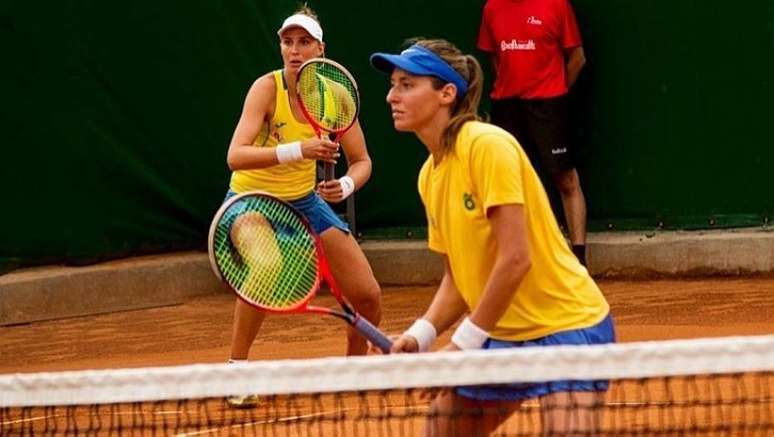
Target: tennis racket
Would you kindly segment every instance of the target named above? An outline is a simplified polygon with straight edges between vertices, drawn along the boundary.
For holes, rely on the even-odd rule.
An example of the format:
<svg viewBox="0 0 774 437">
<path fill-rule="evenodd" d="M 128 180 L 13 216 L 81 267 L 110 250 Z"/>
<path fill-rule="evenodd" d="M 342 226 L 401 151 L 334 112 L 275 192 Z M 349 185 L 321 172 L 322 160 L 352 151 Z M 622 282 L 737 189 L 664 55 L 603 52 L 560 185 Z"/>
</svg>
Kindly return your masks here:
<svg viewBox="0 0 774 437">
<path fill-rule="evenodd" d="M 316 313 L 335 316 L 344 320 L 356 329 L 363 336 L 385 352 L 389 352 L 392 342 L 376 327 L 357 313 L 343 297 L 331 273 L 319 238 L 303 215 L 289 204 L 266 193 L 254 191 L 237 195 L 227 200 L 216 213 L 209 231 L 208 248 L 210 263 L 216 275 L 223 281 L 245 302 L 264 311 L 282 313 Z M 341 306 L 342 311 L 309 305 L 309 301 L 314 297 L 323 280 L 329 285 L 331 292 Z"/>
<path fill-rule="evenodd" d="M 356 82 L 348 70 L 341 65 L 331 60 L 323 58 L 314 58 L 307 61 L 300 67 L 297 78 L 297 94 L 299 105 L 304 116 L 313 128 L 317 136 L 322 138 L 323 133 L 328 134 L 331 141 L 335 142 L 354 124 L 357 119 L 360 107 L 359 93 Z M 324 179 L 328 181 L 335 178 L 333 163 L 324 162 Z"/>
</svg>

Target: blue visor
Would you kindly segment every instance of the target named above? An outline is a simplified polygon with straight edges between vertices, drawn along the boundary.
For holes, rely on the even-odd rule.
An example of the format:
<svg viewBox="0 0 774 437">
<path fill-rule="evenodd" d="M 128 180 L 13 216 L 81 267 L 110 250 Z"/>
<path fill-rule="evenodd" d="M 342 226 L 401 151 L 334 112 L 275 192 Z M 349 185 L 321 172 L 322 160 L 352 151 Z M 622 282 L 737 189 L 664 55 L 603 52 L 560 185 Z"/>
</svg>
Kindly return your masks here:
<svg viewBox="0 0 774 437">
<path fill-rule="evenodd" d="M 426 76 L 433 76 L 455 85 L 458 91 L 459 97 L 463 97 L 466 93 L 468 89 L 468 85 L 464 78 L 436 53 L 417 44 L 415 44 L 403 51 L 398 55 L 383 53 L 375 53 L 371 55 L 370 60 L 371 64 L 377 69 L 385 73 L 390 74 L 395 67 L 399 68 L 415 75 Z"/>
</svg>

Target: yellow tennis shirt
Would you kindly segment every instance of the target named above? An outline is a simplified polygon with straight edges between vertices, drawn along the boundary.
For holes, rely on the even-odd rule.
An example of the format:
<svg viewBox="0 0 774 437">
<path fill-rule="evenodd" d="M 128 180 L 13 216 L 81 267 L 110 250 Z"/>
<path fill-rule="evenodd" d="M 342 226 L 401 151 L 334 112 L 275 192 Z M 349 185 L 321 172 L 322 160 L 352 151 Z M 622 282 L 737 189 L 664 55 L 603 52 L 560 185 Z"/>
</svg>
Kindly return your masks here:
<svg viewBox="0 0 774 437">
<path fill-rule="evenodd" d="M 447 255 L 456 286 L 469 307 L 474 308 L 480 299 L 496 258 L 496 241 L 486 215 L 487 208 L 507 204 L 522 204 L 526 215 L 527 237 L 532 267 L 521 282 L 504 314 L 490 334 L 494 338 L 506 340 L 530 340 L 561 331 L 589 327 L 598 323 L 609 313 L 609 307 L 603 295 L 587 271 L 568 248 L 551 209 L 545 190 L 524 152 L 513 136 L 496 126 L 479 122 L 467 122 L 461 130 L 453 150 L 435 166 L 432 155 L 426 160 L 419 174 L 418 189 L 426 210 L 428 225 L 428 242 L 430 249 Z"/>
<path fill-rule="evenodd" d="M 277 165 L 260 169 L 238 170 L 233 172 L 230 183 L 230 190 L 239 193 L 256 190 L 265 191 L 284 200 L 293 200 L 301 198 L 315 189 L 316 166 L 315 161 L 306 159 L 301 161 Z M 256 147 L 275 147 L 279 144 L 301 141 L 315 136 L 314 131 L 310 125 L 296 120 L 291 110 L 287 87 L 281 69 L 273 73 L 276 86 L 275 110 L 272 119 L 268 122 L 264 121 L 260 132 L 253 144 Z"/>
</svg>

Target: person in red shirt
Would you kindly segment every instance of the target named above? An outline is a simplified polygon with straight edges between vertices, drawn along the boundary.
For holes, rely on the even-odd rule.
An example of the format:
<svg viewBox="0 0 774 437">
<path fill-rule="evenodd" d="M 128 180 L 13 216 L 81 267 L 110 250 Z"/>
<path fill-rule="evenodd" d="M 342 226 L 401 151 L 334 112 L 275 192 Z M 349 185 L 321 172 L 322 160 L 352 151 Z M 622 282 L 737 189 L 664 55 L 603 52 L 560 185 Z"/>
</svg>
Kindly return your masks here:
<svg viewBox="0 0 774 437">
<path fill-rule="evenodd" d="M 582 264 L 586 265 L 585 252 L 586 230 L 586 204 L 575 165 L 570 139 L 568 105 L 566 96 L 586 62 L 580 34 L 573 9 L 567 0 L 486 0 L 478 38 L 478 47 L 491 55 L 495 77 L 494 87 L 490 95 L 492 100 L 491 121 L 514 135 L 524 148 L 533 164 L 544 172 L 548 171 L 560 194 L 573 251 Z"/>
</svg>

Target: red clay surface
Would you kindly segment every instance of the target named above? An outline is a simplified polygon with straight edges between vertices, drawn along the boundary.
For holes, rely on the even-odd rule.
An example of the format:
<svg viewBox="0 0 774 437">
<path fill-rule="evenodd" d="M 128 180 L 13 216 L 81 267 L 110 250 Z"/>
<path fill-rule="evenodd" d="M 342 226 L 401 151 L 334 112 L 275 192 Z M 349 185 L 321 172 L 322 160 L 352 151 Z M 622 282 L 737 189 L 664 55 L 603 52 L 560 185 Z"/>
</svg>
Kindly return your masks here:
<svg viewBox="0 0 774 437">
<path fill-rule="evenodd" d="M 193 299 L 182 305 L 20 325 L 0 328 L 0 373 L 152 366 L 224 361 L 228 358 L 233 300 L 231 294 L 215 294 Z M 609 301 L 616 321 L 620 341 L 629 341 L 774 333 L 774 278 L 745 279 L 667 280 L 642 282 L 630 281 L 601 281 L 600 285 Z M 311 315 L 289 315 L 269 317 L 251 352 L 251 359 L 301 358 L 339 355 L 344 353 L 344 324 L 336 319 Z M 427 307 L 435 287 L 407 288 L 385 288 L 383 295 L 384 318 L 381 327 L 387 332 L 401 332 Z M 336 303 L 328 296 L 320 296 L 315 302 L 332 306 Z"/>
</svg>

